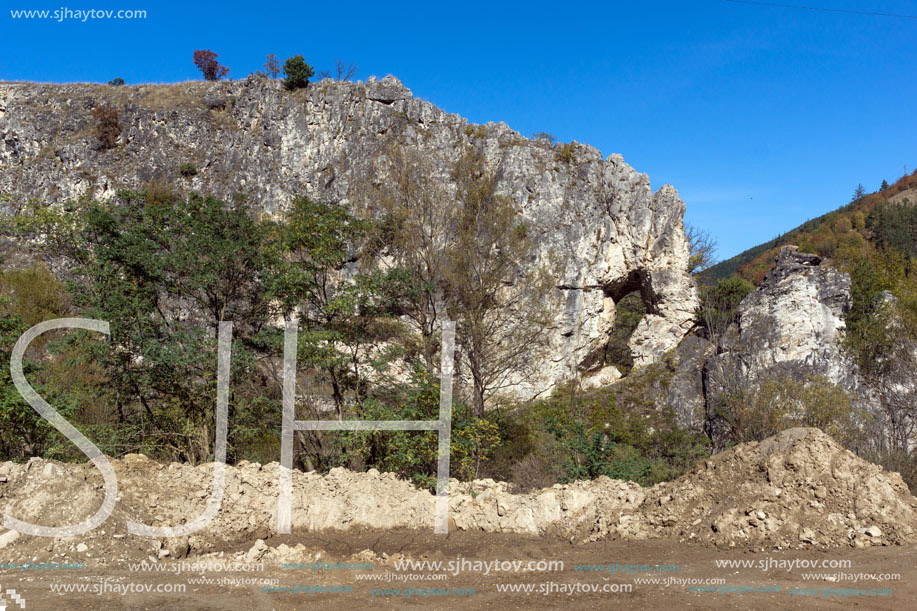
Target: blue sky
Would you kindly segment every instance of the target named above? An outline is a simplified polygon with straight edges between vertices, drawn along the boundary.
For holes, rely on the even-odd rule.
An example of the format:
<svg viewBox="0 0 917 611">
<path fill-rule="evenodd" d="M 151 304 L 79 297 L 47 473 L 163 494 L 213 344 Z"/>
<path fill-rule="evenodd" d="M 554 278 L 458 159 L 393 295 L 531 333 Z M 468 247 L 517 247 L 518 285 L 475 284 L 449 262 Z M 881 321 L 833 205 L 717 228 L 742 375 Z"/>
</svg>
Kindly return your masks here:
<svg viewBox="0 0 917 611">
<path fill-rule="evenodd" d="M 883 178 L 894 179 L 916 164 L 917 123 L 913 111 L 917 88 L 912 66 L 917 53 L 917 20 L 791 9 L 714 0 L 600 2 L 320 2 L 153 2 L 146 0 L 59 0 L 55 2 L 12 0 L 0 15 L 0 80 L 105 81 L 120 76 L 128 82 L 169 82 L 198 78 L 190 58 L 194 49 L 211 48 L 238 79 L 261 67 L 267 52 L 284 58 L 300 52 L 319 69 L 331 67 L 336 56 L 360 66 L 358 78 L 395 74 L 419 96 L 475 122 L 504 121 L 524 135 L 546 130 L 562 141 L 576 140 L 597 147 L 604 154 L 621 153 L 629 164 L 650 176 L 654 188 L 671 182 L 687 202 L 687 221 L 709 230 L 719 241 L 723 259 L 848 201 L 858 182 L 874 191 Z M 138 9 L 148 11 L 144 20 L 13 20 L 10 9 L 61 9 Z M 884 0 L 800 0 L 799 5 L 917 15 L 917 2 Z"/>
</svg>

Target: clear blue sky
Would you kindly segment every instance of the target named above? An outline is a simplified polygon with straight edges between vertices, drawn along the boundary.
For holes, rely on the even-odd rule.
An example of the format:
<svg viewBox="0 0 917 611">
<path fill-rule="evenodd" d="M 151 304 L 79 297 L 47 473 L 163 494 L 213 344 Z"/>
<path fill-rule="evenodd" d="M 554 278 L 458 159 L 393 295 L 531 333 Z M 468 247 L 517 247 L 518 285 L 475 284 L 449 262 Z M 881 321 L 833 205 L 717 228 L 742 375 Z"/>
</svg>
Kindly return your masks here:
<svg viewBox="0 0 917 611">
<path fill-rule="evenodd" d="M 336 56 L 359 65 L 359 78 L 395 74 L 420 97 L 477 122 L 504 121 L 524 135 L 546 130 L 562 141 L 577 140 L 597 147 L 604 154 L 621 153 L 629 164 L 650 176 L 654 189 L 667 182 L 675 185 L 688 205 L 687 221 L 710 230 L 719 242 L 723 259 L 846 202 L 860 181 L 871 191 L 917 164 L 917 126 L 914 116 L 917 88 L 913 67 L 917 49 L 917 20 L 813 11 L 735 3 L 722 0 L 567 2 L 289 2 L 177 2 L 78 0 L 12 0 L 0 15 L 0 80 L 105 81 L 120 76 L 129 82 L 169 82 L 198 78 L 190 58 L 194 49 L 212 48 L 237 79 L 249 75 L 271 51 L 283 58 L 300 52 L 319 69 L 330 67 Z M 12 20 L 10 9 L 60 9 L 144 9 L 149 14 L 145 20 Z M 917 2 L 879 0 L 785 0 L 790 4 L 917 15 Z"/>
</svg>

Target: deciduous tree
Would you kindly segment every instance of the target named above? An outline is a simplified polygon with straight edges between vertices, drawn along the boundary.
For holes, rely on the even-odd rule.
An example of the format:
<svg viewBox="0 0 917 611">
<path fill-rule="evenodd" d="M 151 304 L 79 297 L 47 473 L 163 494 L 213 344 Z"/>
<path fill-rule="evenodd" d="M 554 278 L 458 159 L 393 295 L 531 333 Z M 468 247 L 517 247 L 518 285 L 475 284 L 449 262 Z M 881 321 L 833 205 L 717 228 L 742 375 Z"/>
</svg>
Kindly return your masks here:
<svg viewBox="0 0 917 611">
<path fill-rule="evenodd" d="M 210 50 L 195 50 L 193 53 L 193 60 L 195 65 L 201 72 L 206 81 L 217 81 L 222 79 L 228 75 L 229 71 L 228 67 L 220 65 L 217 60 L 218 54 Z"/>
</svg>

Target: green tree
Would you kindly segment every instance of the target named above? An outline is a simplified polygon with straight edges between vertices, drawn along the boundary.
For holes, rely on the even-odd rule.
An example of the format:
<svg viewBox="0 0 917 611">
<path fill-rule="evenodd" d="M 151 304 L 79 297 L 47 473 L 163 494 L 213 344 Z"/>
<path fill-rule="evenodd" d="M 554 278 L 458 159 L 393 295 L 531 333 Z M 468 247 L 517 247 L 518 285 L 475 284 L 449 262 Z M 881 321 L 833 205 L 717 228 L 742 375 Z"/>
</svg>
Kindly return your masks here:
<svg viewBox="0 0 917 611">
<path fill-rule="evenodd" d="M 314 75 L 314 71 L 312 67 L 306 63 L 302 55 L 295 55 L 285 61 L 283 70 L 286 77 L 284 81 L 285 88 L 292 91 L 298 89 L 307 87 L 309 83 L 309 78 Z"/>
<path fill-rule="evenodd" d="M 58 215 L 41 208 L 34 210 L 33 220 L 45 227 L 49 246 L 59 246 L 55 254 L 69 257 L 73 264 L 74 281 L 70 285 L 75 304 L 84 315 L 109 321 L 112 335 L 107 342 L 92 341 L 82 333 L 69 334 L 70 346 L 84 345 L 90 359 L 102 367 L 117 406 L 117 419 L 124 428 L 138 425 L 136 443 L 161 456 L 197 462 L 207 458 L 212 444 L 216 369 L 216 336 L 220 320 L 234 322 L 233 386 L 235 390 L 258 378 L 254 374 L 255 351 L 263 344 L 271 311 L 266 285 L 273 263 L 264 247 L 267 230 L 241 209 L 228 209 L 216 199 L 194 195 L 186 199 L 151 199 L 147 193 L 121 193 L 113 203 L 81 202 Z M 232 422 L 240 427 L 262 420 L 264 405 L 259 393 L 251 393 L 247 403 L 234 394 Z"/>
<path fill-rule="evenodd" d="M 372 345 L 392 331 L 392 327 L 382 321 L 387 304 L 384 298 L 385 275 L 381 274 L 362 274 L 354 269 L 348 273 L 345 267 L 357 258 L 355 247 L 368 230 L 369 224 L 353 217 L 340 205 L 317 202 L 307 198 L 297 198 L 287 213 L 286 221 L 279 229 L 279 241 L 283 254 L 273 293 L 287 316 L 297 311 L 300 324 L 300 361 L 316 371 L 315 382 L 329 382 L 339 417 L 343 417 L 345 400 L 350 392 L 364 397 L 367 383 L 361 372 L 361 366 L 368 358 Z"/>
</svg>

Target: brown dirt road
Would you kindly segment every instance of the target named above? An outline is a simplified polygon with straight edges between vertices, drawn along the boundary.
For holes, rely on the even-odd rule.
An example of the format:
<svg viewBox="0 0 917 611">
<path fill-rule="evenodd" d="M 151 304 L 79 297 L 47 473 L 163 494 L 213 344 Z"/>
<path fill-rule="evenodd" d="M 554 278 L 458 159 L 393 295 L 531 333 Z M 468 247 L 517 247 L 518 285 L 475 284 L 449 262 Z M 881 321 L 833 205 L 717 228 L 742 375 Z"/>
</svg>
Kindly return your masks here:
<svg viewBox="0 0 917 611">
<path fill-rule="evenodd" d="M 277 579 L 278 586 L 340 586 L 353 588 L 349 592 L 301 593 L 263 591 L 262 585 L 231 585 L 192 583 L 200 574 L 131 571 L 128 566 L 93 567 L 90 560 L 82 570 L 0 570 L 2 592 L 14 588 L 26 603 L 25 610 L 187 610 L 392 609 L 403 607 L 429 609 L 798 609 L 904 610 L 917 608 L 917 548 L 910 546 L 830 549 L 821 551 L 720 549 L 661 540 L 639 541 L 605 541 L 573 545 L 561 539 L 496 533 L 456 532 L 443 536 L 424 530 L 366 530 L 345 532 L 279 536 L 267 540 L 268 547 L 302 544 L 322 552 L 321 562 L 357 562 L 354 555 L 368 549 L 375 553 L 372 570 L 284 568 L 278 563 L 266 563 L 263 572 L 205 573 L 211 579 Z M 431 571 L 396 567 L 399 557 L 419 561 L 456 561 L 466 568 L 457 575 L 449 573 L 444 580 L 366 581 L 367 574 L 382 580 L 411 573 L 429 575 Z M 516 572 L 509 570 L 475 571 L 474 562 L 491 561 L 564 561 L 564 570 Z M 678 565 L 678 569 L 665 572 L 577 572 L 575 565 L 615 565 Z M 411 595 L 374 595 L 372 589 L 474 589 L 471 596 Z M 711 586 L 733 588 L 732 592 L 691 592 L 685 580 L 723 579 L 723 583 Z M 186 592 L 119 593 L 114 588 L 169 587 L 165 584 L 185 584 Z M 851 562 L 844 568 L 785 568 L 788 561 Z M 614 590 L 629 585 L 630 592 L 564 592 L 575 584 Z M 847 573 L 835 582 L 803 577 L 805 573 Z M 88 591 L 63 593 L 51 591 L 54 584 L 77 584 Z M 885 577 L 898 573 L 901 579 L 854 581 L 852 575 L 871 574 Z M 717 568 L 717 560 L 748 561 L 750 568 Z M 514 584 L 532 585 L 533 593 L 498 591 Z M 791 595 L 792 588 L 820 589 L 819 595 Z M 851 589 L 874 594 L 876 589 L 890 590 L 889 595 L 853 595 Z M 771 588 L 769 592 L 736 592 L 735 588 Z M 28 562 L 29 558 L 2 558 L 1 562 Z M 659 584 L 633 583 L 645 578 L 661 580 Z M 8 611 L 20 609 L 6 594 Z M 226 548 L 226 558 L 246 549 Z M 682 580 L 665 586 L 665 578 Z M 91 589 L 109 589 L 100 595 Z"/>
</svg>

